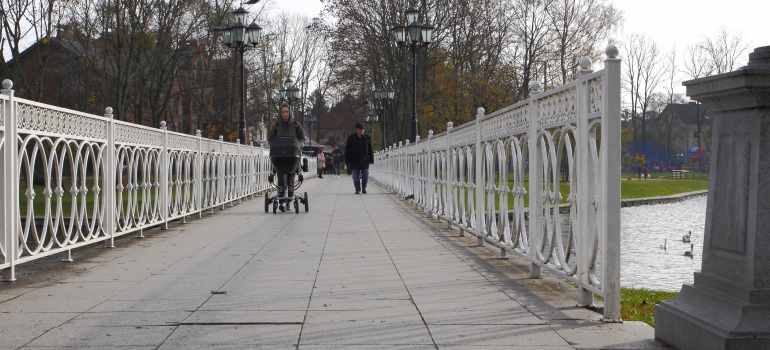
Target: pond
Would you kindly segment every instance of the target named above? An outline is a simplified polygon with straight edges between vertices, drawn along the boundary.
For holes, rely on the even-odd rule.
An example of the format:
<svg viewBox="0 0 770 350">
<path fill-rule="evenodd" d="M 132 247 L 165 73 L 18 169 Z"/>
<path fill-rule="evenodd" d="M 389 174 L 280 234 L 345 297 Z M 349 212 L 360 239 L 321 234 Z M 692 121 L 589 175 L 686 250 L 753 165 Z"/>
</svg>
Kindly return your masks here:
<svg viewBox="0 0 770 350">
<path fill-rule="evenodd" d="M 693 272 L 700 271 L 703 248 L 707 195 L 675 203 L 621 208 L 621 285 L 625 287 L 644 288 L 671 291 L 680 291 L 682 284 L 693 283 Z M 690 249 L 690 243 L 683 243 L 681 237 L 689 231 L 692 231 L 691 242 L 694 246 L 694 258 L 684 256 L 684 252 Z M 666 240 L 667 250 L 659 248 Z"/>
</svg>

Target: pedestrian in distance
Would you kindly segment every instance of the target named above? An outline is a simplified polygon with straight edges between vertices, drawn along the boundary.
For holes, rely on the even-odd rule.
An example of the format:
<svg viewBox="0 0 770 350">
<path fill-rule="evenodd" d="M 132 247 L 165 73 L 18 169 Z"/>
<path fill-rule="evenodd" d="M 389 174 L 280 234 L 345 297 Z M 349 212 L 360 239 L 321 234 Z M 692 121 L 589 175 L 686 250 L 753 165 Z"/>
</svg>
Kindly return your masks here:
<svg viewBox="0 0 770 350">
<path fill-rule="evenodd" d="M 325 165 L 325 169 L 324 169 L 326 174 L 333 174 L 334 169 L 333 168 L 333 156 L 332 154 L 328 154 L 330 155 L 326 156 Z"/>
<path fill-rule="evenodd" d="M 326 162 L 322 147 L 317 150 L 317 174 L 319 178 L 319 179 L 323 179 L 323 171 L 326 165 Z"/>
<path fill-rule="evenodd" d="M 336 178 L 340 178 L 341 171 L 340 168 L 344 160 L 344 152 L 339 148 L 339 144 L 335 143 L 334 148 L 333 152 L 332 150 L 333 162 L 334 170 Z"/>
<path fill-rule="evenodd" d="M 363 193 L 367 194 L 368 175 L 369 165 L 374 163 L 372 140 L 369 135 L 365 134 L 363 125 L 359 121 L 355 125 L 355 133 L 348 136 L 346 141 L 345 160 L 351 167 L 355 190 L 355 194 Z"/>
<path fill-rule="evenodd" d="M 268 141 L 272 141 L 276 137 L 296 137 L 299 141 L 300 150 L 304 145 L 305 141 L 305 136 L 301 125 L 294 118 L 291 109 L 287 104 L 283 104 L 279 111 L 279 117 L 268 135 Z M 290 174 L 278 174 L 278 187 L 288 186 L 288 196 L 292 198 L 295 182 L 295 174 L 296 170 Z M 282 202 L 280 208 L 281 212 L 286 210 Z"/>
<path fill-rule="evenodd" d="M 645 179 L 645 180 L 649 178 L 649 170 L 647 166 L 643 166 L 642 169 L 643 178 Z"/>
</svg>

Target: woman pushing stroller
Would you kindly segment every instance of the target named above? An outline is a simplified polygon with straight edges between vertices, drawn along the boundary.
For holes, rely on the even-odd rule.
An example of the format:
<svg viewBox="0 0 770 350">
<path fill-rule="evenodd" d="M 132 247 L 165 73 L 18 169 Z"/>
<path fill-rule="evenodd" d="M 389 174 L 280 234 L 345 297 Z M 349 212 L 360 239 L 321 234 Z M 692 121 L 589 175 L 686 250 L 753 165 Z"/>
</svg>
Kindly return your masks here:
<svg viewBox="0 0 770 350">
<path fill-rule="evenodd" d="M 302 127 L 299 122 L 295 121 L 291 109 L 288 105 L 283 104 L 280 109 L 280 117 L 268 134 L 268 141 L 272 141 L 275 137 L 293 137 L 299 139 L 299 146 L 300 150 L 304 146 L 305 140 L 305 136 Z M 293 197 L 293 193 L 295 186 L 295 175 L 296 171 L 288 173 L 277 172 L 278 177 L 278 187 L 288 186 L 288 197 Z M 281 211 L 285 210 L 283 204 L 281 204 Z"/>
</svg>

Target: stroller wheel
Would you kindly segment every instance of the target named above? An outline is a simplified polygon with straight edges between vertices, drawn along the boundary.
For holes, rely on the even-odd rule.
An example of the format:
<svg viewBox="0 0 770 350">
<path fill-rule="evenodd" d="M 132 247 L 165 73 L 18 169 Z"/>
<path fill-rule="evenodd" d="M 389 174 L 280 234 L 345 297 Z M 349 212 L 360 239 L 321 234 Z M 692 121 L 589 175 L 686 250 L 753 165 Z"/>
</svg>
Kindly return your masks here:
<svg viewBox="0 0 770 350">
<path fill-rule="evenodd" d="M 276 214 L 277 210 L 277 209 L 279 205 L 278 201 L 273 201 L 273 214 Z"/>
<path fill-rule="evenodd" d="M 304 202 L 305 212 L 308 212 L 309 208 L 308 200 L 308 196 L 307 192 L 304 192 Z"/>
<path fill-rule="evenodd" d="M 299 199 L 295 199 L 293 202 L 295 210 L 295 213 L 298 214 L 299 212 Z"/>
<path fill-rule="evenodd" d="M 267 192 L 265 194 L 265 212 L 267 213 L 269 212 L 270 200 L 270 194 L 271 193 Z"/>
</svg>

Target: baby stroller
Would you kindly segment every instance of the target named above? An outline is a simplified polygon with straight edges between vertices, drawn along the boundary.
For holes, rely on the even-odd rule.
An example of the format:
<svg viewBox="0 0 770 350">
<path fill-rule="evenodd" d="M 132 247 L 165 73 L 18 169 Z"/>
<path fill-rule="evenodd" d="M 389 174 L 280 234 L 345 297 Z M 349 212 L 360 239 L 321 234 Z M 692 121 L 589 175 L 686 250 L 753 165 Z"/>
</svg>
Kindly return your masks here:
<svg viewBox="0 0 770 350">
<path fill-rule="evenodd" d="M 305 213 L 309 211 L 307 191 L 302 195 L 297 194 L 296 191 L 301 185 L 303 181 L 303 176 L 300 170 L 301 151 L 298 139 L 293 137 L 276 137 L 271 141 L 270 154 L 270 160 L 272 164 L 272 169 L 271 173 L 268 177 L 271 187 L 265 194 L 265 212 L 268 212 L 271 204 L 274 215 L 280 207 L 281 211 L 289 210 L 292 203 L 294 207 L 295 213 L 299 213 L 299 203 L 304 204 Z M 305 159 L 302 167 L 302 171 L 308 172 L 307 160 Z M 272 197 L 271 193 L 274 188 L 276 192 Z M 295 175 L 297 177 L 296 182 L 292 181 Z M 279 181 L 275 182 L 277 176 Z M 283 176 L 287 179 L 282 180 Z"/>
</svg>

